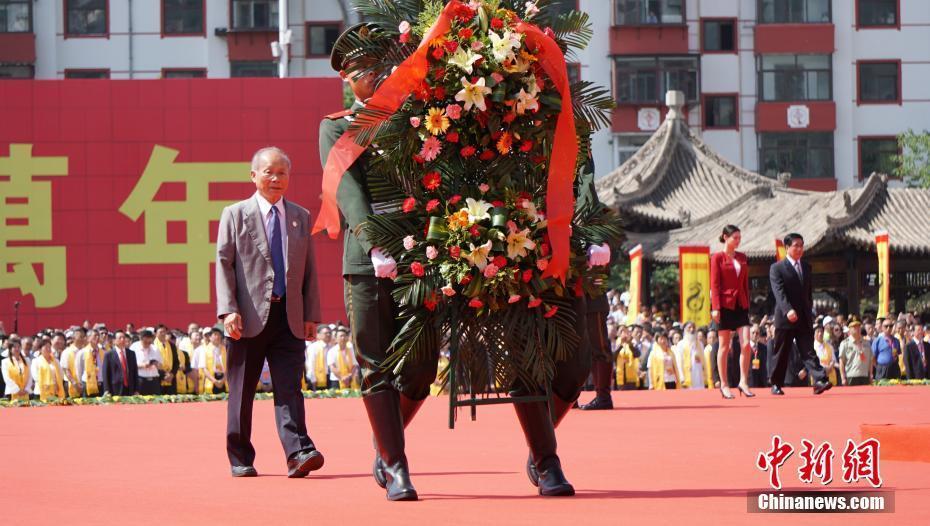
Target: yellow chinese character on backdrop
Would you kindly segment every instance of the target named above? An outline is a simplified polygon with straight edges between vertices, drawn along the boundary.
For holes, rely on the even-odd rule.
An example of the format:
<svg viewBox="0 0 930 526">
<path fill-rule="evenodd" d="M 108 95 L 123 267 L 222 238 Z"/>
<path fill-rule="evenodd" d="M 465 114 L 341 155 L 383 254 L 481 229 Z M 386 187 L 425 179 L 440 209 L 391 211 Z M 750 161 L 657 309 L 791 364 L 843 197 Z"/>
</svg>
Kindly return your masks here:
<svg viewBox="0 0 930 526">
<path fill-rule="evenodd" d="M 174 163 L 179 151 L 156 145 L 139 181 L 118 211 L 136 222 L 145 213 L 145 241 L 141 244 L 120 244 L 118 254 L 119 264 L 187 264 L 187 303 L 209 303 L 211 289 L 210 264 L 216 261 L 215 244 L 210 241 L 210 222 L 219 220 L 223 208 L 234 201 L 210 201 L 209 196 L 209 184 L 214 183 L 248 182 L 249 162 Z M 163 183 L 184 183 L 186 197 L 181 201 L 155 201 L 155 197 Z M 168 221 L 186 223 L 186 239 L 185 243 L 168 243 Z"/>
<path fill-rule="evenodd" d="M 63 304 L 67 298 L 66 248 L 62 246 L 28 246 L 23 242 L 52 241 L 52 202 L 51 181 L 32 179 L 36 177 L 68 175 L 68 157 L 32 157 L 32 144 L 11 144 L 9 157 L 0 158 L 0 290 L 18 288 L 23 295 L 32 294 L 37 308 L 52 308 Z M 43 279 L 41 284 L 34 265 L 42 265 Z"/>
</svg>

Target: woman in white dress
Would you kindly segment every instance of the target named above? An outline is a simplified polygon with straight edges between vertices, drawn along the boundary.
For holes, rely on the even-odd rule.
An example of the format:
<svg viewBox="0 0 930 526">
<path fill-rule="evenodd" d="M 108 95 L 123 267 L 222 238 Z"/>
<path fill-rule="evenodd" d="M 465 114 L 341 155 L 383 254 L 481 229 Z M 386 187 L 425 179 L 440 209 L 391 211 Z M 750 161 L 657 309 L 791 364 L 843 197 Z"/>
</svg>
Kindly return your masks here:
<svg viewBox="0 0 930 526">
<path fill-rule="evenodd" d="M 696 328 L 693 322 L 687 322 L 684 327 L 684 332 L 681 340 L 678 344 L 675 354 L 678 361 L 678 367 L 681 372 L 682 376 L 683 385 L 691 389 L 705 389 L 704 366 L 704 355 L 702 346 L 699 343 L 695 332 Z"/>
</svg>

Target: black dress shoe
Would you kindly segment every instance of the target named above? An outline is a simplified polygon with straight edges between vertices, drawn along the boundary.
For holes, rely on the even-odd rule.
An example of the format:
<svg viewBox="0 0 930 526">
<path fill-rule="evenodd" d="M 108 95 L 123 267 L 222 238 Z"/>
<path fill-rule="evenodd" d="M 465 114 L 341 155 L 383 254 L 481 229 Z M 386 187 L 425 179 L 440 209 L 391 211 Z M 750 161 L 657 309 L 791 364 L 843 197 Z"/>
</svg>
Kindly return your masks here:
<svg viewBox="0 0 930 526">
<path fill-rule="evenodd" d="M 287 460 L 288 474 L 288 478 L 301 478 L 305 477 L 312 471 L 320 469 L 324 463 L 324 457 L 319 451 L 313 449 L 301 451 L 292 458 Z"/>
<path fill-rule="evenodd" d="M 232 477 L 236 478 L 249 477 L 257 477 L 257 473 L 256 469 L 252 466 L 231 466 L 231 473 Z"/>
<path fill-rule="evenodd" d="M 778 385 L 773 385 L 771 389 L 771 393 L 774 395 L 783 395 L 785 394 L 781 387 L 777 386 Z"/>
<path fill-rule="evenodd" d="M 536 467 L 535 463 L 533 461 L 531 453 L 527 460 L 526 469 L 526 473 L 530 481 L 533 486 L 538 487 L 539 483 L 539 476 Z"/>
<path fill-rule="evenodd" d="M 832 384 L 828 381 L 819 381 L 814 384 L 813 389 L 814 394 L 817 395 L 821 394 L 826 391 L 832 388 Z"/>
<path fill-rule="evenodd" d="M 596 397 L 589 402 L 585 404 L 580 406 L 580 410 L 610 410 L 614 409 L 612 398 L 608 397 L 604 398 Z"/>
</svg>

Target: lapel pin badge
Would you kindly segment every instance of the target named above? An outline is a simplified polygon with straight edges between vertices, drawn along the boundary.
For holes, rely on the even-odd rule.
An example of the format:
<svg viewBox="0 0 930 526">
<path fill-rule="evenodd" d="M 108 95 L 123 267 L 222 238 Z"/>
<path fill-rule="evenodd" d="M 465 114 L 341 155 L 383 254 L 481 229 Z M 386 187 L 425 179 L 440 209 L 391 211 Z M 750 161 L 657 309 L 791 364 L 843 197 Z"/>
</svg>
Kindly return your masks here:
<svg viewBox="0 0 930 526">
<path fill-rule="evenodd" d="M 292 224 L 292 226 L 296 228 L 298 225 L 297 221 L 293 221 Z"/>
</svg>

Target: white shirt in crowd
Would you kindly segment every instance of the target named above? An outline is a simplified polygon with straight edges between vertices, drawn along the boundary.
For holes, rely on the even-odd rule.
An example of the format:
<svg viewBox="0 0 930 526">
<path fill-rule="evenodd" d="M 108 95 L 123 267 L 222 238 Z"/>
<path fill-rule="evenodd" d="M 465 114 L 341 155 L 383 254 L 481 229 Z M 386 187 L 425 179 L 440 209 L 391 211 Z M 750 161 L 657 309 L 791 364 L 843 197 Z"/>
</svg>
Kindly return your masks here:
<svg viewBox="0 0 930 526">
<path fill-rule="evenodd" d="M 703 353 L 693 335 L 686 334 L 682 339 L 674 348 L 676 362 L 680 375 L 680 381 L 684 381 L 685 377 L 684 375 L 685 367 L 690 368 L 690 389 L 701 389 L 705 388 L 703 361 Z M 690 364 L 683 363 L 684 359 L 684 351 L 690 347 Z"/>
<path fill-rule="evenodd" d="M 146 367 L 150 362 L 154 361 L 161 366 L 162 360 L 160 352 L 155 348 L 154 344 L 150 345 L 146 348 L 143 346 L 141 341 L 136 341 L 130 345 L 130 350 L 135 352 L 138 369 L 138 376 L 141 378 L 156 378 L 162 376 L 157 367 Z"/>
<path fill-rule="evenodd" d="M 5 358 L 0 363 L 0 370 L 2 370 L 2 377 L 5 385 L 4 394 L 6 396 L 18 394 L 19 390 L 18 386 L 9 375 L 7 370 L 11 360 L 10 358 Z M 18 361 L 15 362 L 14 367 L 23 367 L 30 371 L 30 378 L 25 387 L 24 391 L 28 393 L 34 388 L 34 377 L 30 363 L 27 357 L 25 363 Z"/>
<path fill-rule="evenodd" d="M 330 380 L 335 381 L 339 380 L 338 371 L 338 356 L 340 352 L 338 344 L 334 344 L 327 350 L 327 365 L 330 373 L 329 376 Z M 346 358 L 348 359 L 350 367 L 357 365 L 352 344 L 347 342 Z"/>
<path fill-rule="evenodd" d="M 38 365 L 39 361 L 38 358 L 42 356 L 40 351 L 40 355 L 31 361 L 30 370 L 32 378 L 32 384 L 33 394 L 40 395 L 40 386 L 36 380 L 39 376 Z M 57 371 L 51 363 L 49 363 L 50 373 L 55 376 L 57 376 Z M 53 383 L 57 383 L 57 378 L 51 382 Z M 64 377 L 60 380 L 65 381 Z M 55 359 L 53 354 L 52 360 Z"/>
<path fill-rule="evenodd" d="M 86 346 L 85 348 L 78 352 L 76 359 L 76 366 L 80 380 L 86 384 L 87 382 L 85 361 L 88 353 L 92 353 L 92 349 L 90 346 Z M 96 363 L 97 373 L 96 373 L 98 385 L 102 382 L 103 350 L 97 350 Z"/>
<path fill-rule="evenodd" d="M 191 360 L 191 365 L 192 369 L 206 369 L 206 359 L 207 345 L 202 344 L 194 350 Z M 211 346 L 214 356 L 213 360 L 214 372 L 224 372 L 225 370 L 224 364 L 222 360 L 222 355 L 219 347 L 215 347 Z"/>
<path fill-rule="evenodd" d="M 311 385 L 315 385 L 316 381 L 316 362 L 320 354 L 323 354 L 324 365 L 328 360 L 327 352 L 329 348 L 322 340 L 314 340 L 316 341 L 306 343 L 305 364 L 305 369 L 308 383 Z"/>
</svg>

